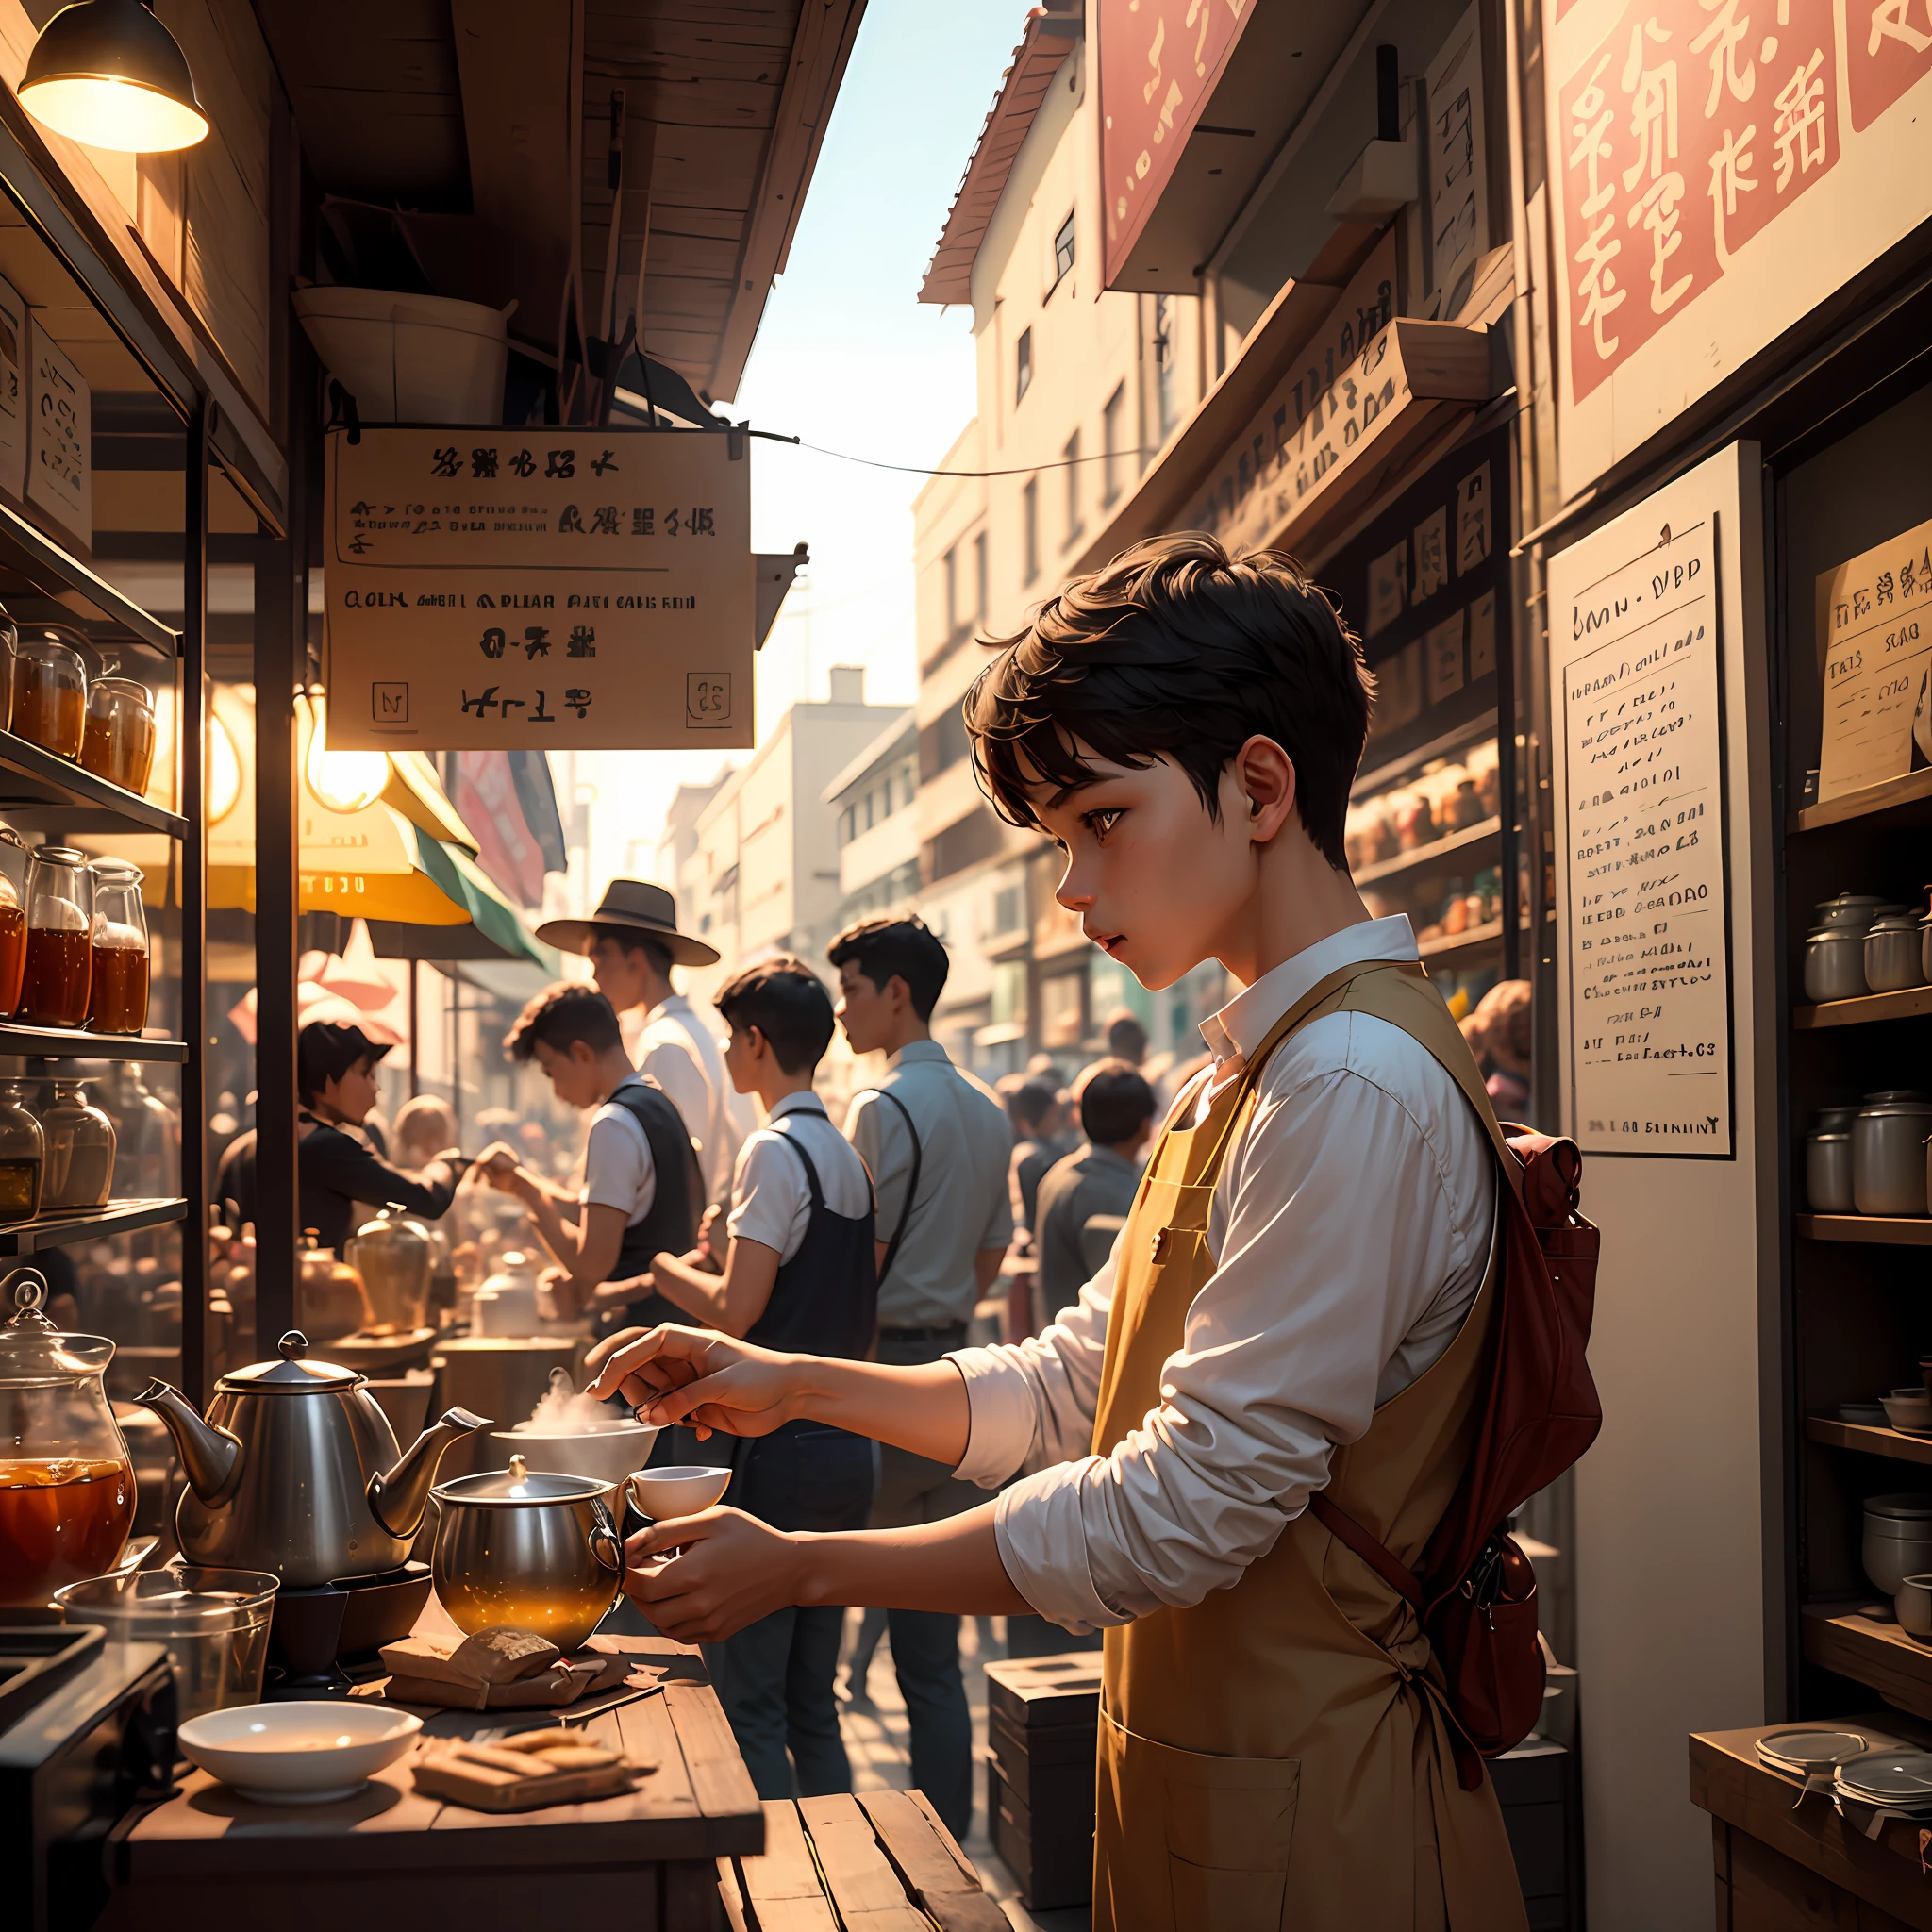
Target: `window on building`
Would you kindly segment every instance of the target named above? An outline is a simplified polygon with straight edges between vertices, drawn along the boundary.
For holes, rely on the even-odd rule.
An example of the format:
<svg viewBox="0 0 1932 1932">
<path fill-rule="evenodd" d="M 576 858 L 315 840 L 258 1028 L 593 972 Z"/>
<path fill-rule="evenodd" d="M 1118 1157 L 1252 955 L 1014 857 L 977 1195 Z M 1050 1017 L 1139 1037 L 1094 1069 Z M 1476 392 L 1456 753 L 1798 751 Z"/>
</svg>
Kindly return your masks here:
<svg viewBox="0 0 1932 1932">
<path fill-rule="evenodd" d="M 949 638 L 958 627 L 957 564 L 956 552 L 950 548 L 944 555 L 941 561 L 944 622 L 946 633 Z"/>
<path fill-rule="evenodd" d="M 1066 521 L 1065 542 L 1069 547 L 1082 535 L 1081 513 L 1081 434 L 1077 429 L 1068 441 L 1062 451 L 1063 474 L 1065 480 L 1065 509 Z"/>
<path fill-rule="evenodd" d="M 989 583 L 987 537 L 982 530 L 974 537 L 974 622 L 984 625 L 988 613 Z"/>
<path fill-rule="evenodd" d="M 1163 443 L 1174 426 L 1177 413 L 1176 348 L 1174 341 L 1174 308 L 1171 296 L 1159 294 L 1155 297 L 1153 346 L 1156 370 L 1157 407 L 1159 441 Z"/>
<path fill-rule="evenodd" d="M 1025 1026 L 1028 1017 L 1027 963 L 1024 960 L 996 962 L 993 967 L 991 995 L 991 1015 L 993 1024 Z"/>
<path fill-rule="evenodd" d="M 1029 478 L 1021 491 L 1024 582 L 1030 585 L 1039 574 L 1038 478 Z"/>
<path fill-rule="evenodd" d="M 1017 884 L 1002 888 L 994 896 L 993 929 L 995 933 L 1004 934 L 1018 930 L 1023 924 L 1022 902 L 1023 888 Z"/>
<path fill-rule="evenodd" d="M 1071 210 L 1055 236 L 1053 287 L 1057 288 L 1074 267 L 1075 257 L 1075 215 Z"/>
<path fill-rule="evenodd" d="M 920 730 L 919 774 L 923 782 L 931 782 L 968 754 L 969 746 L 964 723 L 958 706 L 948 706 L 941 715 Z"/>
<path fill-rule="evenodd" d="M 1122 461 L 1125 439 L 1126 408 L 1124 383 L 1115 389 L 1103 409 L 1103 506 L 1110 506 L 1116 501 L 1122 490 L 1124 466 Z"/>
<path fill-rule="evenodd" d="M 1016 346 L 1015 405 L 1023 401 L 1033 378 L 1033 360 L 1031 332 L 1029 327 L 1021 332 Z"/>
</svg>

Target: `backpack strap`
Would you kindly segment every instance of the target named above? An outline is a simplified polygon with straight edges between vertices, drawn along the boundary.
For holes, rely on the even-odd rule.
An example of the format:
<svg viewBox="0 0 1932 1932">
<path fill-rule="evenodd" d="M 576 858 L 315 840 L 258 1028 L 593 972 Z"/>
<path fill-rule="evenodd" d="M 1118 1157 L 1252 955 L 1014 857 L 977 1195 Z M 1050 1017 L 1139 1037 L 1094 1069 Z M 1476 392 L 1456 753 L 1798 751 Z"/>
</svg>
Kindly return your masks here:
<svg viewBox="0 0 1932 1932">
<path fill-rule="evenodd" d="M 882 1287 L 895 1259 L 914 1212 L 923 1162 L 923 1148 L 909 1111 L 900 1100 L 886 1088 L 862 1090 L 891 1104 L 902 1118 L 912 1143 L 912 1161 L 905 1205 L 877 1272 L 876 1284 Z"/>
</svg>

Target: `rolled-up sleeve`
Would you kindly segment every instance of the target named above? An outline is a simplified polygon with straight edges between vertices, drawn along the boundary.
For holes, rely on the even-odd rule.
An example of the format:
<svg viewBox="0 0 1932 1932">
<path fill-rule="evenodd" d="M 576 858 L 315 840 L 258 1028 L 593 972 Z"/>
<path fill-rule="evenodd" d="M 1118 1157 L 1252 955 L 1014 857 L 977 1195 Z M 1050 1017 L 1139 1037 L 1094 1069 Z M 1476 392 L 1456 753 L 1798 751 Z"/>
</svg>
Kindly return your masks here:
<svg viewBox="0 0 1932 1932">
<path fill-rule="evenodd" d="M 1186 1607 L 1237 1582 L 1324 1482 L 1333 1446 L 1359 1440 L 1374 1415 L 1380 1377 L 1418 1317 L 1450 1280 L 1481 1275 L 1492 1193 L 1478 1189 L 1482 1213 L 1459 1212 L 1439 1149 L 1398 1097 L 1369 1077 L 1330 1066 L 1261 1101 L 1217 1191 L 1213 1245 L 1222 1261 L 1188 1309 L 1183 1347 L 1163 1364 L 1160 1404 L 1105 1457 L 1085 1456 L 1065 1426 L 1053 1439 L 1062 1454 L 1082 1458 L 1031 1474 L 1001 1494 L 995 1518 L 1000 1554 L 1012 1582 L 1044 1617 L 1073 1626 L 1124 1623 L 1163 1606 Z M 1039 1343 L 987 1353 L 1020 1358 L 973 1396 L 972 1462 L 985 1414 L 989 1466 L 1021 1433 L 1020 1378 L 1033 1398 L 1033 1444 L 1044 1447 L 1058 1395 L 1050 1331 Z"/>
</svg>

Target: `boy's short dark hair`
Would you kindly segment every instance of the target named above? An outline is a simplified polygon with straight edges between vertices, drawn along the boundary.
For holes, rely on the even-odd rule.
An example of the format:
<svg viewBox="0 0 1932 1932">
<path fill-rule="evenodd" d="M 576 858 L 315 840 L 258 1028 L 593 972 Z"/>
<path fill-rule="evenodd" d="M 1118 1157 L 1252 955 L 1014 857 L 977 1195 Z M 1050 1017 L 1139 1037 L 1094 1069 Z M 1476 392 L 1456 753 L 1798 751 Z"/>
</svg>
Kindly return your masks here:
<svg viewBox="0 0 1932 1932">
<path fill-rule="evenodd" d="M 880 991 L 895 976 L 905 979 L 915 1012 L 922 1022 L 928 1021 L 948 976 L 949 958 L 944 945 L 916 914 L 864 920 L 839 934 L 828 950 L 828 961 L 836 970 L 849 961 Z"/>
<path fill-rule="evenodd" d="M 591 924 L 589 943 L 593 946 L 599 940 L 612 940 L 626 953 L 642 952 L 659 977 L 668 979 L 674 962 L 671 953 L 662 943 L 633 927 L 614 924 Z"/>
<path fill-rule="evenodd" d="M 1048 1081 L 1024 1075 L 1009 1092 L 1004 1095 L 1010 1120 L 1016 1130 L 1031 1135 L 1059 1101 L 1058 1090 Z"/>
<path fill-rule="evenodd" d="M 1155 1111 L 1155 1097 L 1151 1086 L 1138 1069 L 1122 1059 L 1106 1059 L 1093 1063 L 1081 1076 L 1077 1094 L 1082 1130 L 1095 1145 L 1116 1146 L 1136 1137 Z"/>
<path fill-rule="evenodd" d="M 540 1041 L 558 1053 L 567 1053 L 572 1044 L 580 1041 L 600 1056 L 624 1042 L 617 1016 L 608 998 L 588 982 L 557 982 L 527 1002 L 504 1041 L 506 1051 L 517 1063 L 527 1063 L 535 1058 L 535 1047 Z"/>
<path fill-rule="evenodd" d="M 1338 871 L 1345 866 L 1342 823 L 1363 747 L 1374 684 L 1357 640 L 1328 600 L 1289 557 L 1269 551 L 1234 558 L 1213 536 L 1189 531 L 1142 541 L 1050 597 L 975 679 L 962 707 L 977 777 L 1000 814 L 1018 825 L 1037 825 L 1028 785 L 1076 786 L 1092 778 L 1088 755 L 1137 769 L 1165 756 L 1187 774 L 1210 818 L 1218 820 L 1220 775 L 1248 738 L 1259 734 L 1279 742 L 1297 771 L 1297 811 L 1311 841 Z"/>
<path fill-rule="evenodd" d="M 747 969 L 733 976 L 716 994 L 713 1004 L 734 1032 L 757 1027 L 771 1047 L 782 1071 L 793 1076 L 814 1068 L 824 1054 L 836 1028 L 833 1004 L 824 985 L 808 966 L 794 957 L 782 957 Z"/>
<path fill-rule="evenodd" d="M 1122 1007 L 1108 1016 L 1106 1030 L 1109 1057 L 1136 1064 L 1145 1056 L 1149 1043 L 1149 1036 L 1144 1025 L 1130 1009 Z"/>
<path fill-rule="evenodd" d="M 375 1043 L 356 1025 L 313 1020 L 299 1029 L 297 1050 L 297 1098 L 305 1104 L 313 1101 L 328 1082 L 341 1080 L 358 1061 L 368 1059 L 372 1068 L 391 1050 L 389 1045 Z"/>
</svg>

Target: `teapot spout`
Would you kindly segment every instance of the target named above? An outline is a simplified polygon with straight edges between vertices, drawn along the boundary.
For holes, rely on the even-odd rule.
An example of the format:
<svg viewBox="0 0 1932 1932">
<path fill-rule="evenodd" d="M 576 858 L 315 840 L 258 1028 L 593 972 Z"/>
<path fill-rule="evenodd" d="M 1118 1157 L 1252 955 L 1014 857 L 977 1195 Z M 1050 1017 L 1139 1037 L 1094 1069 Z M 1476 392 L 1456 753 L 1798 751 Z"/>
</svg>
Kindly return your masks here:
<svg viewBox="0 0 1932 1932">
<path fill-rule="evenodd" d="M 214 1508 L 225 1505 L 234 1492 L 241 1476 L 244 1454 L 242 1442 L 231 1433 L 208 1424 L 181 1391 L 157 1379 L 139 1394 L 135 1401 L 153 1411 L 171 1435 L 191 1490 L 204 1507 Z"/>
<path fill-rule="evenodd" d="M 371 1476 L 365 1492 L 371 1508 L 388 1534 L 402 1541 L 413 1537 L 425 1515 L 439 1466 L 447 1449 L 459 1439 L 493 1425 L 491 1421 L 459 1407 L 452 1407 L 419 1437 L 391 1470 Z"/>
</svg>

